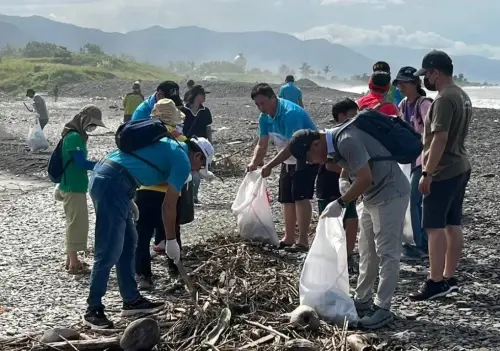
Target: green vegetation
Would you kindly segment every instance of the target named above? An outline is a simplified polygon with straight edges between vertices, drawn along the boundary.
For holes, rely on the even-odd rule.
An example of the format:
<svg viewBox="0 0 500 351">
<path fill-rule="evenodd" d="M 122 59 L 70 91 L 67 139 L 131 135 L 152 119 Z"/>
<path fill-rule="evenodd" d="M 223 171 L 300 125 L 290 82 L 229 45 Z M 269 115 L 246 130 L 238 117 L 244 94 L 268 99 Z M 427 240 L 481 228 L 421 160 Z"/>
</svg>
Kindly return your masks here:
<svg viewBox="0 0 500 351">
<path fill-rule="evenodd" d="M 78 53 L 72 52 L 64 47 L 49 43 L 30 42 L 23 48 L 17 49 L 7 45 L 0 50 L 0 89 L 10 93 L 17 93 L 23 91 L 28 87 L 37 90 L 52 90 L 54 86 L 85 81 L 97 81 L 114 78 L 136 80 L 161 80 L 170 79 L 176 80 L 180 78 L 168 70 L 144 63 L 138 63 L 132 58 L 124 56 L 106 55 L 100 46 L 90 43 L 83 46 Z"/>
</svg>

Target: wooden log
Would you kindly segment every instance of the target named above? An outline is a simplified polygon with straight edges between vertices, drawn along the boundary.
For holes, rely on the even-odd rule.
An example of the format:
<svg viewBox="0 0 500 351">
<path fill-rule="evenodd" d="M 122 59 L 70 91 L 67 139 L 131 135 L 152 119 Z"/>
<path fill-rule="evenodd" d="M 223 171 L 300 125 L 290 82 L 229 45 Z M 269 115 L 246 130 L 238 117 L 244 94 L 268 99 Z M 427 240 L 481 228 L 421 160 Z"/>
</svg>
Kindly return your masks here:
<svg viewBox="0 0 500 351">
<path fill-rule="evenodd" d="M 79 351 L 102 351 L 107 349 L 112 350 L 119 350 L 120 348 L 119 343 L 121 338 L 117 337 L 113 337 L 111 338 L 106 338 L 90 340 L 82 340 L 70 341 L 71 345 L 65 341 L 38 345 L 33 347 L 31 350 L 34 351 L 46 351 L 52 349 L 52 350 L 56 349 L 64 351 L 73 351 L 75 346 Z"/>
</svg>

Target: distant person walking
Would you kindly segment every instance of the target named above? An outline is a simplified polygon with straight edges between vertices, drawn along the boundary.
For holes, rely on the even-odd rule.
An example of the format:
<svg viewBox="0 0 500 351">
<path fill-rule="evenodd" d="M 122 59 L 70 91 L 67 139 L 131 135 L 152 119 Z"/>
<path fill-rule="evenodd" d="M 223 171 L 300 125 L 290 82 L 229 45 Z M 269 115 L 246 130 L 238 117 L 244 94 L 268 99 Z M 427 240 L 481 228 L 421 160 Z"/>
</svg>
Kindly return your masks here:
<svg viewBox="0 0 500 351">
<path fill-rule="evenodd" d="M 405 97 L 401 102 L 399 106 L 401 117 L 415 129 L 418 133 L 423 134 L 424 128 L 424 123 L 427 118 L 428 111 L 432 102 L 431 98 L 426 97 L 426 92 L 422 89 L 420 78 L 413 75 L 418 71 L 412 67 L 402 67 L 393 83 Z M 428 255 L 428 245 L 427 232 L 421 227 L 422 213 L 422 195 L 419 189 L 419 184 L 422 172 L 421 155 L 412 167 L 411 174 L 411 191 L 410 204 L 411 220 L 413 235 L 415 246 L 406 244 L 403 245 L 403 254 L 409 258 L 422 258 Z"/>
<path fill-rule="evenodd" d="M 294 75 L 288 75 L 285 79 L 285 83 L 280 89 L 278 94 L 279 98 L 282 98 L 290 101 L 302 107 L 304 107 L 303 103 L 302 94 L 301 90 L 295 85 L 294 79 Z"/>
<path fill-rule="evenodd" d="M 58 85 L 55 85 L 53 90 L 54 102 L 57 102 L 59 94 L 59 90 Z"/>
<path fill-rule="evenodd" d="M 102 121 L 102 111 L 94 105 L 87 105 L 69 122 L 65 126 L 62 133 L 62 164 L 67 166 L 64 171 L 59 187 L 59 194 L 63 203 L 66 220 L 66 268 L 70 274 L 80 274 L 89 273 L 89 269 L 78 257 L 78 253 L 87 250 L 87 245 L 89 226 L 87 199 L 87 195 L 89 179 L 87 172 L 92 170 L 97 162 L 87 161 L 87 143 L 88 137 L 87 133 L 92 131 L 99 127 L 106 127 Z"/>
<path fill-rule="evenodd" d="M 45 100 L 38 94 L 32 89 L 28 89 L 26 95 L 28 97 L 32 99 L 33 99 L 33 110 L 29 110 L 32 112 L 36 112 L 38 114 L 38 118 L 40 125 L 42 129 L 42 131 L 47 124 L 49 119 L 48 111 Z"/>
<path fill-rule="evenodd" d="M 140 82 L 136 81 L 133 85 L 132 92 L 127 93 L 124 98 L 123 102 L 124 112 L 124 122 L 130 121 L 133 114 L 138 106 L 144 101 L 144 97 L 141 92 Z"/>
<path fill-rule="evenodd" d="M 423 58 L 422 68 L 415 73 L 416 76 L 424 76 L 424 87 L 431 91 L 439 91 L 429 110 L 428 117 L 424 122 L 424 144 L 422 170 L 419 187 L 423 195 L 423 208 L 422 223 L 428 234 L 430 270 L 429 277 L 418 291 L 409 297 L 415 301 L 438 298 L 458 289 L 458 282 L 454 276 L 460 259 L 463 244 L 462 219 L 463 204 L 467 185 L 471 174 L 471 166 L 465 147 L 465 139 L 468 133 L 473 111 L 471 101 L 467 93 L 453 82 L 453 64 L 451 59 L 445 52 L 435 50 L 430 52 Z"/>
<path fill-rule="evenodd" d="M 385 100 L 393 103 L 397 106 L 399 106 L 400 102 L 402 101 L 404 97 L 398 89 L 394 86 L 390 86 L 390 87 L 386 94 L 385 95 Z M 388 73 L 390 76 L 391 72 L 390 67 L 388 63 L 384 61 L 377 61 L 373 66 L 373 72 L 380 71 Z"/>
</svg>

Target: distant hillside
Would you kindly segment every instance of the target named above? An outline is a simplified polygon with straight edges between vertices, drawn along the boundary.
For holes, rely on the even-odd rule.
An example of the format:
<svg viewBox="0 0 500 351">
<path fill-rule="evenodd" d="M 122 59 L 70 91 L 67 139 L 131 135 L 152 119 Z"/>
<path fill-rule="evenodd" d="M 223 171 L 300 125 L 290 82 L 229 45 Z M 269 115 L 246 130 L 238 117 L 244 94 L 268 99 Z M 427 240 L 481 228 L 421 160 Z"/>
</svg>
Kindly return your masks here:
<svg viewBox="0 0 500 351">
<path fill-rule="evenodd" d="M 469 81 L 496 83 L 500 83 L 500 60 L 489 59 L 484 57 L 471 55 L 463 56 L 457 56 L 451 55 L 454 65 L 455 74 L 463 73 L 467 77 Z M 413 66 L 417 68 L 421 65 L 422 59 L 426 53 L 430 51 L 425 49 L 412 49 L 399 47 L 383 46 L 362 46 L 352 48 L 367 56 L 376 58 L 380 60 L 385 60 L 390 63 L 394 74 L 396 74 L 398 69 L 404 66 Z"/>
<path fill-rule="evenodd" d="M 314 70 L 321 70 L 326 65 L 330 65 L 332 70 L 331 74 L 346 77 L 366 71 L 367 67 L 371 67 L 372 60 L 342 45 L 332 44 L 325 40 L 314 40 L 302 41 L 291 35 L 271 32 L 220 33 L 197 27 L 187 27 L 168 29 L 157 26 L 125 34 L 104 32 L 96 29 L 83 28 L 73 25 L 56 22 L 39 16 L 21 17 L 0 15 L 0 21 L 12 24 L 28 34 L 31 40 L 54 43 L 65 46 L 74 51 L 88 42 L 102 46 L 105 52 L 111 54 L 124 54 L 132 56 L 139 60 L 158 65 L 166 65 L 167 61 L 190 60 L 198 63 L 206 61 L 219 60 L 231 61 L 238 52 L 243 52 L 248 62 L 248 66 L 271 69 L 275 72 L 281 64 L 285 64 L 297 70 L 306 61 Z M 18 46 L 17 38 L 7 39 L 10 44 Z"/>
</svg>

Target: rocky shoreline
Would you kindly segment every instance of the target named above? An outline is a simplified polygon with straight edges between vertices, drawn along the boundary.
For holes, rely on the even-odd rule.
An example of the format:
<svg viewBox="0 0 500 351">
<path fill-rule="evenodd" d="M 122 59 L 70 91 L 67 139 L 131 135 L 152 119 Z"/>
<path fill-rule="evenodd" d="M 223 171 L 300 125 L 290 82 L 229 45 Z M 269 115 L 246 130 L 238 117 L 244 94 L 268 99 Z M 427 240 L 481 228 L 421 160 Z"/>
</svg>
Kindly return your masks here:
<svg viewBox="0 0 500 351">
<path fill-rule="evenodd" d="M 64 215 L 61 206 L 52 199 L 52 185 L 46 181 L 45 167 L 50 152 L 32 154 L 25 150 L 24 141 L 33 118 L 20 101 L 3 99 L 0 103 L 0 212 L 3 253 L 0 259 L 0 350 L 25 350 L 27 346 L 19 345 L 7 348 L 2 340 L 30 335 L 35 339 L 50 327 L 75 327 L 80 329 L 80 314 L 84 311 L 89 278 L 69 276 L 64 269 Z M 393 308 L 398 318 L 390 327 L 376 332 L 381 339 L 388 342 L 386 349 L 415 350 L 500 350 L 500 274 L 498 270 L 500 259 L 498 244 L 500 221 L 499 210 L 500 188 L 498 156 L 500 124 L 497 110 L 475 109 L 467 144 L 473 166 L 472 176 L 465 200 L 465 250 L 458 272 L 461 291 L 443 300 L 412 303 L 405 296 L 425 279 L 427 262 L 401 263 L 401 277 Z M 228 83 L 206 84 L 211 93 L 206 101 L 214 117 L 214 145 L 220 162 L 215 171 L 224 179 L 202 184 L 201 193 L 202 205 L 196 208 L 196 221 L 182 228 L 185 241 L 190 245 L 202 244 L 209 238 L 234 234 L 235 220 L 230 207 L 243 175 L 242 171 L 251 154 L 251 147 L 257 136 L 258 113 L 249 96 L 252 84 Z M 83 105 L 92 102 L 102 108 L 108 130 L 98 129 L 89 140 L 89 158 L 99 159 L 114 147 L 113 133 L 121 122 L 120 97 L 129 89 L 130 82 L 111 81 L 98 84 L 88 83 L 65 87 L 62 91 L 63 97 L 56 103 L 47 98 L 51 119 L 46 129 L 47 137 L 53 145 L 57 143 L 62 127 Z M 322 127 L 329 125 L 331 104 L 342 97 L 356 95 L 318 87 L 303 87 L 304 101 L 315 121 Z M 151 296 L 169 301 L 169 311 L 174 309 L 186 292 L 174 296 L 165 291 L 178 281 L 169 279 L 162 260 L 156 260 L 154 266 L 155 274 L 161 278 L 160 288 Z M 113 273 L 105 302 L 112 319 L 119 320 L 120 300 Z M 293 287 L 300 274 L 300 264 L 304 257 L 296 256 L 290 279 Z M 273 201 L 276 228 L 281 235 L 283 224 L 279 203 Z M 269 180 L 272 198 L 277 199 L 278 172 L 274 171 Z M 298 335 L 322 346 L 319 335 L 298 331 Z M 268 314 L 252 315 L 253 320 L 265 324 L 273 318 Z M 157 84 L 143 82 L 144 92 L 153 91 Z M 290 310 L 298 305 L 296 294 L 291 293 Z M 186 321 L 187 313 L 177 311 L 176 317 Z M 85 260 L 92 261 L 92 244 Z M 272 350 L 263 344 L 253 349 Z M 221 300 L 228 304 L 233 297 L 229 296 Z M 202 262 L 194 262 L 191 268 L 196 269 Z M 249 273 L 246 279 L 260 279 Z M 225 304 L 218 301 L 217 309 L 222 309 Z M 279 318 L 272 323 L 287 323 Z M 91 207 L 91 229 L 94 220 Z M 200 250 L 200 246 L 193 246 L 193 251 Z M 209 245 L 218 245 L 212 239 Z M 31 339 L 26 345 L 36 343 Z M 162 334 L 169 332 L 164 328 Z"/>
</svg>

